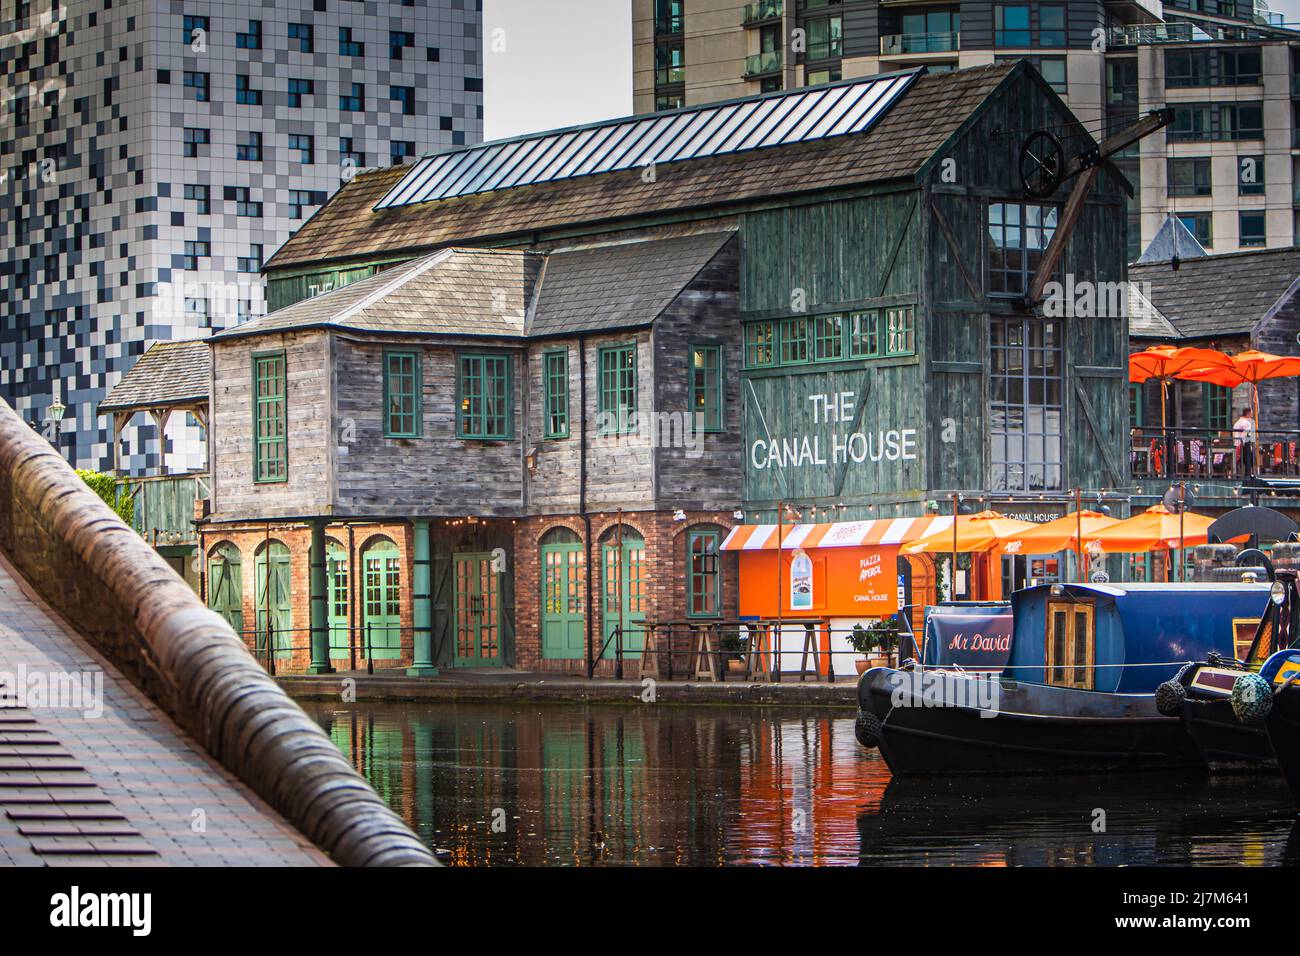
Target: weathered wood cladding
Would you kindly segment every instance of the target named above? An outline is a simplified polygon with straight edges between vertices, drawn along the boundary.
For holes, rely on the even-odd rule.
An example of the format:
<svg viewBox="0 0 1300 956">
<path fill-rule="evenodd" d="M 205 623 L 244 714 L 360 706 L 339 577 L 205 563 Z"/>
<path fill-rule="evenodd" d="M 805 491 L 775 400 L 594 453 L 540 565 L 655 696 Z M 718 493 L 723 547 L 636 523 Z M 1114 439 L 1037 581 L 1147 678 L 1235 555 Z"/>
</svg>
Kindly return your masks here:
<svg viewBox="0 0 1300 956">
<path fill-rule="evenodd" d="M 230 340 L 214 345 L 211 443 L 212 511 L 242 517 L 290 517 L 329 514 L 331 419 L 329 392 L 330 369 L 325 331 L 304 331 Z M 253 361 L 256 354 L 279 351 L 285 353 L 286 407 L 288 436 L 288 477 L 285 482 L 261 483 L 254 482 L 253 395 Z"/>
<path fill-rule="evenodd" d="M 1019 149 L 1031 131 L 1055 128 L 1068 155 L 1082 146 L 1081 127 L 1034 73 L 1018 73 L 929 164 L 919 189 L 901 189 L 744 216 L 742 230 L 741 295 L 743 321 L 914 304 L 915 355 L 745 369 L 745 507 L 766 520 L 778 499 L 823 507 L 840 504 L 843 518 L 878 516 L 891 503 L 912 514 L 938 491 L 990 488 L 990 321 L 996 315 L 1029 315 L 1016 299 L 988 294 L 988 202 L 1025 200 L 1018 174 Z M 1063 343 L 1062 392 L 1065 449 L 1060 489 L 1115 487 L 1127 484 L 1127 396 L 1123 369 L 1128 333 L 1126 315 L 1056 316 Z M 1117 283 L 1126 278 L 1122 180 L 1105 167 L 1098 178 L 1057 270 L 1067 283 Z M 794 467 L 757 466 L 755 453 L 769 450 L 773 438 L 812 439 L 813 455 Z M 835 435 L 865 435 L 866 460 L 836 460 Z M 851 392 L 851 421 L 826 421 L 825 396 Z M 1043 202 L 1063 207 L 1072 181 Z M 907 453 L 897 453 L 903 430 L 915 428 Z"/>
</svg>

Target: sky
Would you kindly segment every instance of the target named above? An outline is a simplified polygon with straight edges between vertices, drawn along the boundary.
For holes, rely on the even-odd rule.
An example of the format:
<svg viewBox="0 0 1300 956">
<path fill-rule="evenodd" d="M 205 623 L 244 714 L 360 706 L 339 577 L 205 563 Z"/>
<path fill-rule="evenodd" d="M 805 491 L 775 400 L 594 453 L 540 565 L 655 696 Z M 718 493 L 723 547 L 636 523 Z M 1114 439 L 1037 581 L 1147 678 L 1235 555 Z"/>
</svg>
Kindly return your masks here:
<svg viewBox="0 0 1300 956">
<path fill-rule="evenodd" d="M 484 138 L 489 140 L 632 114 L 632 85 L 631 0 L 484 0 Z"/>
</svg>

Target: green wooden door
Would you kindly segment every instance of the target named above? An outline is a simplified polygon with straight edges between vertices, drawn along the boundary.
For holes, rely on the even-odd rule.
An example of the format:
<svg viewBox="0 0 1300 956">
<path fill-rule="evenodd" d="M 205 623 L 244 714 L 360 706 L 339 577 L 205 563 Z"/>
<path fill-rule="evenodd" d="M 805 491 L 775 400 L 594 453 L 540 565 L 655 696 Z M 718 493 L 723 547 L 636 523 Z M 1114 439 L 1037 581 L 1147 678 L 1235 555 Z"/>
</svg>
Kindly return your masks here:
<svg viewBox="0 0 1300 956">
<path fill-rule="evenodd" d="M 455 666 L 501 666 L 500 647 L 499 593 L 497 576 L 492 569 L 491 553 L 460 553 L 453 556 L 455 591 L 456 647 Z"/>
<path fill-rule="evenodd" d="M 364 607 L 363 638 L 368 644 L 371 657 L 376 660 L 400 658 L 401 649 L 401 586 L 400 557 L 396 544 L 390 541 L 382 541 L 368 547 L 363 553 L 362 562 L 364 570 Z"/>
<path fill-rule="evenodd" d="M 261 652 L 266 652 L 268 633 L 273 639 L 273 647 L 277 657 L 289 657 L 294 640 L 292 619 L 290 555 L 287 546 L 274 540 L 263 548 L 256 559 L 256 648 Z"/>
<path fill-rule="evenodd" d="M 349 657 L 349 614 L 350 587 L 347 551 L 339 544 L 331 542 L 327 544 L 327 571 L 329 646 L 331 658 L 340 659 Z"/>
<path fill-rule="evenodd" d="M 209 558 L 208 579 L 208 606 L 222 616 L 242 638 L 243 629 L 243 615 L 242 566 L 240 552 L 232 545 L 226 544 Z"/>
<path fill-rule="evenodd" d="M 613 636 L 620 623 L 623 629 L 622 645 L 624 659 L 639 659 L 644 642 L 644 633 L 639 627 L 646 620 L 645 582 L 644 578 L 645 558 L 645 542 L 636 532 L 624 530 L 621 546 L 615 541 L 607 542 L 602 549 L 603 588 L 602 645 L 605 649 L 602 657 L 615 658 L 617 641 Z"/>
<path fill-rule="evenodd" d="M 544 544 L 541 548 L 542 593 L 541 649 L 543 659 L 583 659 L 585 642 L 585 553 L 581 542 L 566 541 Z"/>
</svg>

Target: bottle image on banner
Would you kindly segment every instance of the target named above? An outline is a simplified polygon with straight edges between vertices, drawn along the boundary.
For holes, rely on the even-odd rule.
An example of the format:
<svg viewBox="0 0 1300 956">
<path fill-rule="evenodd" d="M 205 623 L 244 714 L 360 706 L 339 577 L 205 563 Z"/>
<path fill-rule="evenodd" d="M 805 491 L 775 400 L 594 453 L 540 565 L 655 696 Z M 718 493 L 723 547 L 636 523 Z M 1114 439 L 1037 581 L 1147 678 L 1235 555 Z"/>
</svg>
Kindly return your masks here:
<svg viewBox="0 0 1300 956">
<path fill-rule="evenodd" d="M 813 572 L 811 559 L 802 551 L 796 551 L 792 559 L 790 575 L 790 605 L 792 609 L 810 609 L 813 605 Z"/>
</svg>

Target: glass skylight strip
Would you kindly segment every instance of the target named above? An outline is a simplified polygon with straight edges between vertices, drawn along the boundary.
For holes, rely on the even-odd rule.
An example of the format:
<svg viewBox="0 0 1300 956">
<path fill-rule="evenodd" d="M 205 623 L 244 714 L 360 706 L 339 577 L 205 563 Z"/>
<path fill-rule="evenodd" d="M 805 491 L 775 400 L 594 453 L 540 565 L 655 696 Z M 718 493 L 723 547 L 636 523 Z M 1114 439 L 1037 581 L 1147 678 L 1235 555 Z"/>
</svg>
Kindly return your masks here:
<svg viewBox="0 0 1300 956">
<path fill-rule="evenodd" d="M 423 158 L 376 204 L 375 209 L 404 205 L 612 171 L 718 155 L 859 132 L 871 127 L 920 73 L 910 72 L 755 98 L 541 134 Z"/>
</svg>

